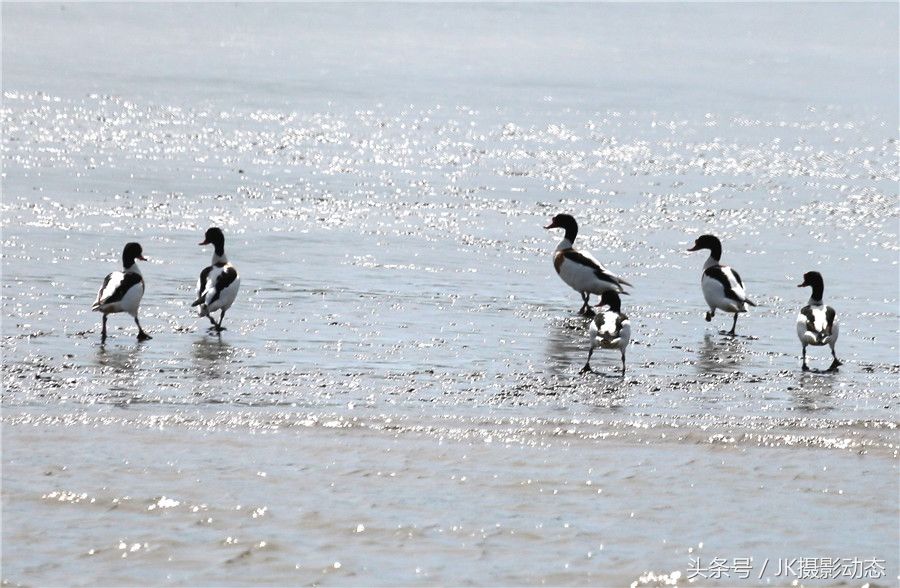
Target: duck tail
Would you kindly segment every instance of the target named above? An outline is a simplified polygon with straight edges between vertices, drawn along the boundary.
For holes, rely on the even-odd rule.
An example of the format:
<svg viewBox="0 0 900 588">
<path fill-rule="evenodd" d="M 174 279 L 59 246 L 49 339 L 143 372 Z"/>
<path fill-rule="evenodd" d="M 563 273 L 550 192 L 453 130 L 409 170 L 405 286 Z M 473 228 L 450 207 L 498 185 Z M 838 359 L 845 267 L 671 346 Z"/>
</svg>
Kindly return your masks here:
<svg viewBox="0 0 900 588">
<path fill-rule="evenodd" d="M 756 307 L 757 305 L 756 303 L 748 298 L 749 299 L 745 299 L 745 303 L 751 306 Z"/>
</svg>

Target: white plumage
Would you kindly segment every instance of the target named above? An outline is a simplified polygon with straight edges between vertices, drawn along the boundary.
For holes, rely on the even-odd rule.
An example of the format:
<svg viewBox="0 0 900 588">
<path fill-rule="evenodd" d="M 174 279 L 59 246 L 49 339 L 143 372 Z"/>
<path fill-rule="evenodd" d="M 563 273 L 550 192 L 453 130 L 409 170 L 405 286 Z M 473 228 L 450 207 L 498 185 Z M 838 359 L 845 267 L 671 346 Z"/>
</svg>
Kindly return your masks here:
<svg viewBox="0 0 900 588">
<path fill-rule="evenodd" d="M 145 287 L 142 279 L 130 284 L 125 283 L 128 276 L 126 272 L 116 271 L 109 274 L 98 292 L 97 298 L 91 310 L 108 314 L 124 312 L 135 318 L 137 315 Z M 111 302 L 119 289 L 123 290 L 122 295 Z M 140 274 L 135 264 L 129 273 Z"/>
<path fill-rule="evenodd" d="M 833 348 L 839 338 L 839 323 L 836 316 L 829 330 L 827 317 L 829 307 L 822 304 L 816 305 L 811 303 L 798 314 L 796 325 L 798 337 L 804 345 L 822 346 L 828 345 Z M 813 317 L 809 321 L 809 315 Z"/>
<path fill-rule="evenodd" d="M 717 265 L 709 268 L 704 267 L 704 270 L 711 269 L 715 272 L 719 272 L 726 280 L 732 296 L 728 296 L 725 284 L 705 271 L 701 278 L 701 286 L 704 298 L 711 310 L 713 316 L 716 309 L 732 313 L 747 312 L 748 299 L 743 285 L 733 270 L 727 266 Z"/>
<path fill-rule="evenodd" d="M 198 298 L 203 298 L 200 307 L 200 316 L 207 316 L 211 313 L 229 309 L 235 301 L 240 285 L 240 278 L 235 268 L 230 264 L 225 264 L 221 266 L 209 266 L 210 270 L 204 280 L 199 279 L 197 284 Z M 217 285 L 220 281 L 224 283 L 229 279 L 228 273 L 234 273 L 234 279 L 220 290 Z"/>
<path fill-rule="evenodd" d="M 593 255 L 585 251 L 575 251 L 571 248 L 567 250 L 558 250 L 554 255 L 559 257 L 557 270 L 560 277 L 565 283 L 578 292 L 599 295 L 606 291 L 624 292 L 621 284 L 625 283 L 622 279 L 612 275 Z M 593 266 L 579 262 L 566 255 L 566 251 L 573 251 L 593 264 Z M 604 274 L 609 277 L 604 278 Z"/>
</svg>

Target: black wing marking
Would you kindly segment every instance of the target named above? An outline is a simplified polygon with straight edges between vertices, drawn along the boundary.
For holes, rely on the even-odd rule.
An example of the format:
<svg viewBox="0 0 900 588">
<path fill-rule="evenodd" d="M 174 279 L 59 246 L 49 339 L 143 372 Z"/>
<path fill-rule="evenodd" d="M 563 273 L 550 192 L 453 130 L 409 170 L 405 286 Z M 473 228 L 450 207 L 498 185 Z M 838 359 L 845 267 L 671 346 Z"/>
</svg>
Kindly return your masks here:
<svg viewBox="0 0 900 588">
<path fill-rule="evenodd" d="M 806 319 L 806 330 L 813 333 L 817 334 L 818 332 L 815 326 L 815 317 L 811 306 L 807 305 L 802 308 L 800 312 Z"/>
<path fill-rule="evenodd" d="M 831 306 L 826 306 L 825 312 L 826 314 L 826 324 L 827 334 L 831 335 L 836 315 L 836 311 Z"/>
<path fill-rule="evenodd" d="M 722 266 L 712 266 L 704 271 L 704 275 L 708 276 L 718 281 L 723 285 L 725 296 L 737 302 L 743 302 L 744 300 L 737 295 L 732 288 L 730 281 L 723 271 Z M 740 280 L 735 272 L 732 270 L 739 284 Z"/>
<path fill-rule="evenodd" d="M 101 297 L 103 293 L 108 285 L 113 273 L 111 273 L 106 276 L 102 285 L 98 292 L 96 301 L 92 307 L 96 308 L 103 304 Z"/>
<path fill-rule="evenodd" d="M 594 319 L 595 324 L 597 328 L 598 333 L 600 336 L 604 336 L 602 332 L 601 332 L 606 320 L 606 312 L 599 312 Z"/>
<path fill-rule="evenodd" d="M 573 249 L 568 249 L 563 251 L 563 255 L 568 259 L 574 262 L 602 272 L 604 270 L 595 261 L 585 256 L 579 252 Z"/>
<path fill-rule="evenodd" d="M 619 337 L 621 332 L 622 324 L 625 320 L 629 320 L 627 316 L 621 313 L 616 314 L 614 329 L 613 333 L 601 332 L 603 327 L 607 324 L 608 312 L 602 312 L 595 319 L 600 337 L 608 341 Z"/>
<path fill-rule="evenodd" d="M 616 324 L 616 336 L 619 336 L 621 332 L 623 322 L 629 319 L 624 313 L 619 313 L 617 317 Z"/>
<path fill-rule="evenodd" d="M 220 273 L 216 280 L 215 286 L 214 288 L 215 292 L 212 298 L 209 302 L 210 305 L 218 299 L 222 291 L 233 283 L 237 279 L 238 274 L 235 268 L 231 266 L 228 266 Z"/>
<path fill-rule="evenodd" d="M 631 285 L 623 280 L 609 273 L 602 267 L 590 258 L 573 249 L 568 249 L 562 252 L 564 257 L 575 263 L 591 268 L 598 279 L 612 283 L 621 286 L 622 284 Z"/>
<path fill-rule="evenodd" d="M 731 271 L 739 285 L 744 289 L 744 285 L 740 276 L 737 271 L 732 268 L 730 268 Z M 758 305 L 747 297 L 743 301 L 752 306 L 756 306 Z"/>
<path fill-rule="evenodd" d="M 208 266 L 202 270 L 199 279 L 199 285 L 197 295 L 198 300 L 200 300 L 206 288 L 206 284 L 207 278 L 209 274 L 213 268 L 213 266 Z"/>
<path fill-rule="evenodd" d="M 133 286 L 143 283 L 143 279 L 140 274 L 133 272 L 126 272 L 121 282 L 115 290 L 106 298 L 100 301 L 101 306 L 102 305 L 119 302 Z"/>
</svg>

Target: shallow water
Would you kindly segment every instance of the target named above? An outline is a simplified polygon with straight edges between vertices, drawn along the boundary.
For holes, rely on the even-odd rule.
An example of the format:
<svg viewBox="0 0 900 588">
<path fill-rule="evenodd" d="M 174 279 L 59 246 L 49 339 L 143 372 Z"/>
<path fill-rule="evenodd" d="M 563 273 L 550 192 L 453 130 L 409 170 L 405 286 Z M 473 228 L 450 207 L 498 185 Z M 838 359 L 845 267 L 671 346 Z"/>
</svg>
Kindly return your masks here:
<svg viewBox="0 0 900 588">
<path fill-rule="evenodd" d="M 896 6 L 751 7 L 523 7 L 197 6 L 3 6 L 3 581 L 12 584 L 603 584 L 686 582 L 691 557 L 755 558 L 754 578 L 705 578 L 709 583 L 791 583 L 760 562 L 799 557 L 883 558 L 885 586 L 898 579 L 898 425 Z M 595 352 L 593 376 L 577 376 L 588 350 L 579 297 L 556 278 L 549 255 L 561 236 L 540 228 L 562 210 L 575 214 L 582 228 L 577 242 L 635 285 L 623 304 L 635 331 L 625 378 L 616 377 L 617 354 Z M 819 269 L 842 322 L 839 374 L 801 373 L 793 320 L 810 293 L 795 287 L 809 269 Z M 716 233 L 759 307 L 739 319 L 737 339 L 722 336 L 731 318 L 719 315 L 708 325 L 698 282 L 704 255 L 684 252 L 701 232 Z M 187 307 L 209 250 L 195 246 L 210 223 L 223 227 L 243 288 L 219 338 Z M 141 321 L 154 340 L 139 345 L 130 317 L 112 316 L 108 343 L 99 344 L 99 316 L 88 311 L 104 274 L 117 266 L 123 242 L 139 239 L 147 257 Z M 812 349 L 811 366 L 828 367 L 828 350 Z M 842 585 L 846 577 L 810 581 Z"/>
</svg>

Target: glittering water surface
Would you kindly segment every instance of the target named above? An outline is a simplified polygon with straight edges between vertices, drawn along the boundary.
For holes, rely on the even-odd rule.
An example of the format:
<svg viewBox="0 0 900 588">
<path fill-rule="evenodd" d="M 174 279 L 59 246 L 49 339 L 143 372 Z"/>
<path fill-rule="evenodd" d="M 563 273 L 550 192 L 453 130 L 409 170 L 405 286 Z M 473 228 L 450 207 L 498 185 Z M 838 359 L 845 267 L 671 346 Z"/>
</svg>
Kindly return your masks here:
<svg viewBox="0 0 900 588">
<path fill-rule="evenodd" d="M 752 577 L 694 578 L 707 583 L 790 583 L 796 576 L 775 574 L 778 558 L 879 558 L 885 570 L 873 585 L 892 585 L 897 579 L 898 242 L 895 6 L 742 7 L 640 6 L 573 7 L 147 6 L 3 5 L 3 421 L 3 582 L 11 584 L 343 584 L 686 584 L 692 559 L 755 557 Z M 550 253 L 561 237 L 540 228 L 564 210 L 582 225 L 577 242 L 635 285 L 623 302 L 634 329 L 626 377 L 617 377 L 618 354 L 596 351 L 593 374 L 578 376 L 587 353 L 586 321 L 575 314 L 581 302 L 553 273 Z M 793 319 L 810 294 L 794 287 L 811 268 L 825 274 L 827 300 L 841 316 L 840 373 L 801 373 Z M 705 255 L 684 252 L 703 231 L 718 234 L 758 306 L 738 321 L 739 338 L 727 338 L 728 316 L 706 323 L 698 278 Z M 130 317 L 113 315 L 107 344 L 99 343 L 99 316 L 89 311 L 97 289 L 129 240 L 140 240 L 147 258 L 141 321 L 154 340 L 138 344 Z M 224 227 L 230 259 L 242 274 L 241 292 L 218 337 L 188 307 L 210 251 L 195 245 L 210 224 Z M 830 364 L 828 349 L 810 349 L 814 369 Z M 810 581 L 828 586 L 859 579 L 827 577 Z"/>
</svg>

